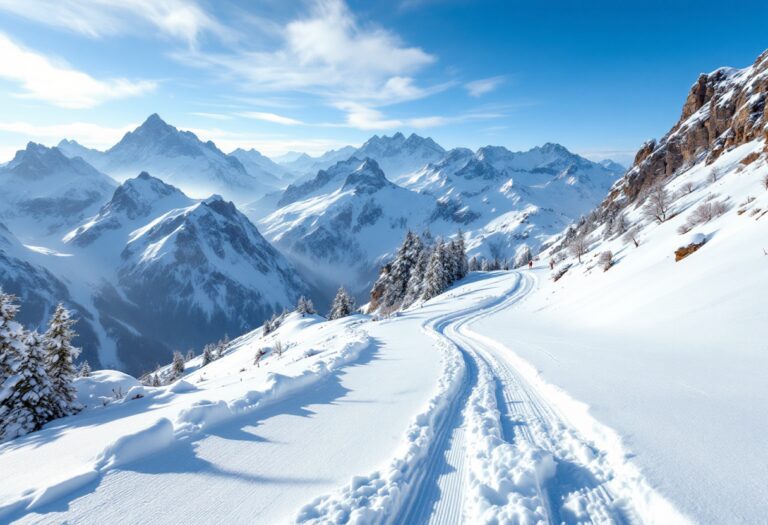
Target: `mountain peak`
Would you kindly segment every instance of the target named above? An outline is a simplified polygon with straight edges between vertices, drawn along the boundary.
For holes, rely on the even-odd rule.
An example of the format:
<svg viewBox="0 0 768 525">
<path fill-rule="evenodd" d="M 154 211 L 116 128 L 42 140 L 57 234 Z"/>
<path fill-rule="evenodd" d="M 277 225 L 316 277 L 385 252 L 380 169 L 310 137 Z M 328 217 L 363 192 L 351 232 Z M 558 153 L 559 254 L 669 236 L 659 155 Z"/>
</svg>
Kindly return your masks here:
<svg viewBox="0 0 768 525">
<path fill-rule="evenodd" d="M 384 173 L 376 161 L 370 158 L 365 158 L 361 164 L 351 173 L 347 176 L 342 187 L 343 190 L 354 188 L 356 193 L 373 193 L 382 188 L 391 184 L 387 179 Z"/>
</svg>

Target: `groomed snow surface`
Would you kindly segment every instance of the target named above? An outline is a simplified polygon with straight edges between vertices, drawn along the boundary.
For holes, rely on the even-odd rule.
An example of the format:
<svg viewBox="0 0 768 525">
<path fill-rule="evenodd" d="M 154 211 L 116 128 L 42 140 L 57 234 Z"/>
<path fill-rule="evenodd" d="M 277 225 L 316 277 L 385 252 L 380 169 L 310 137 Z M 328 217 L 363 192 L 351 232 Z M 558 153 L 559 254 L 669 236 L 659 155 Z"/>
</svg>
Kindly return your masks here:
<svg viewBox="0 0 768 525">
<path fill-rule="evenodd" d="M 534 273 L 504 272 L 472 275 L 444 295 L 400 315 L 378 321 L 359 315 L 332 322 L 293 313 L 278 330 L 263 338 L 260 329 L 235 341 L 224 356 L 201 369 L 198 357 L 187 363 L 187 375 L 169 387 L 147 388 L 116 372 L 99 372 L 81 382 L 81 399 L 89 405 L 85 413 L 51 423 L 41 431 L 0 446 L 0 471 L 7 473 L 0 488 L 0 521 L 19 523 L 276 523 L 687 523 L 687 518 L 650 486 L 616 434 L 593 419 L 588 409 L 544 382 L 529 366 L 499 342 L 475 332 L 474 326 L 520 307 L 538 283 Z M 253 363 L 257 349 L 268 350 L 258 365 Z M 277 340 L 286 348 L 281 356 L 273 352 Z M 501 334 L 516 334 L 516 327 L 507 324 Z"/>
</svg>

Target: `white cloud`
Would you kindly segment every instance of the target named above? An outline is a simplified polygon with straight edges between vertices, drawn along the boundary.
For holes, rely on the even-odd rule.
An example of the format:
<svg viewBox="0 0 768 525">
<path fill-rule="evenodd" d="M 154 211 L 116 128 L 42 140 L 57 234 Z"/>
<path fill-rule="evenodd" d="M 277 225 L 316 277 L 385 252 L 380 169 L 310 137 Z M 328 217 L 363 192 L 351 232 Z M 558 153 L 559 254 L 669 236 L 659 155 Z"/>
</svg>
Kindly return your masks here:
<svg viewBox="0 0 768 525">
<path fill-rule="evenodd" d="M 276 92 L 294 91 L 323 96 L 333 100 L 362 100 L 391 103 L 420 98 L 433 93 L 438 88 L 423 88 L 416 85 L 412 75 L 435 62 L 435 57 L 417 47 L 408 46 L 394 33 L 379 27 L 360 24 L 342 0 L 315 0 L 308 15 L 289 22 L 280 29 L 278 40 L 271 50 L 238 49 L 231 52 L 203 52 L 196 50 L 177 52 L 173 56 L 192 66 L 213 68 L 223 73 L 227 79 L 235 78 L 243 81 L 249 90 Z"/>
<path fill-rule="evenodd" d="M 216 120 L 232 120 L 234 117 L 230 115 L 226 114 L 219 113 L 201 112 L 189 112 L 190 115 L 202 117 L 211 119 Z"/>
<path fill-rule="evenodd" d="M 239 116 L 247 118 L 285 125 L 297 125 L 304 124 L 298 120 L 273 113 L 266 112 L 247 111 L 236 114 Z"/>
<path fill-rule="evenodd" d="M 483 79 L 479 79 L 465 84 L 465 87 L 470 95 L 474 97 L 479 97 L 493 91 L 506 80 L 503 76 L 492 77 Z"/>
<path fill-rule="evenodd" d="M 472 120 L 480 120 L 500 118 L 504 114 L 487 112 L 483 113 L 469 113 L 453 116 L 431 116 L 407 118 L 387 118 L 382 111 L 356 102 L 345 102 L 336 104 L 337 108 L 346 112 L 345 126 L 365 130 L 385 130 L 399 128 L 413 128 L 420 129 L 444 126 L 450 124 Z"/>
<path fill-rule="evenodd" d="M 209 15 L 192 0 L 32 0 L 28 1 L 8 0 L 0 0 L 0 9 L 37 22 L 65 29 L 94 38 L 130 33 L 144 34 L 148 24 L 165 35 L 191 44 L 195 43 L 200 33 L 207 30 L 222 34 L 223 30 L 217 21 Z"/>
<path fill-rule="evenodd" d="M 46 125 L 42 126 L 24 122 L 0 122 L 0 132 L 15 134 L 14 139 L 20 141 L 19 137 L 23 137 L 27 140 L 40 141 L 54 146 L 63 138 L 73 139 L 85 146 L 98 149 L 106 149 L 119 141 L 125 133 L 134 129 L 138 124 L 131 124 L 119 127 L 102 126 L 94 123 L 76 122 L 64 124 Z M 20 143 L 14 148 L 24 147 Z"/>
<path fill-rule="evenodd" d="M 83 72 L 73 69 L 67 65 L 55 63 L 45 56 L 23 48 L 1 33 L 0 34 L 0 77 L 18 83 L 23 90 L 15 95 L 21 98 L 42 100 L 54 105 L 67 108 L 90 108 L 109 100 L 140 95 L 155 89 L 156 83 L 148 81 L 132 81 L 125 79 L 98 80 Z"/>
</svg>

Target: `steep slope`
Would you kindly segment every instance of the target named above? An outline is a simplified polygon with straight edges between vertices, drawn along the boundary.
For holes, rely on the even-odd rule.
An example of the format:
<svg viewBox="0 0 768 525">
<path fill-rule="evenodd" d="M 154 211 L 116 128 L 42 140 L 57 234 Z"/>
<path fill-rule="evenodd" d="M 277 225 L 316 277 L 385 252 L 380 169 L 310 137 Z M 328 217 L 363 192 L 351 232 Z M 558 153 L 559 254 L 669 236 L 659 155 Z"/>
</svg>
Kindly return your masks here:
<svg viewBox="0 0 768 525">
<path fill-rule="evenodd" d="M 115 145 L 104 153 L 97 155 L 89 154 L 95 165 L 104 172 L 121 181 L 143 171 L 147 171 L 167 182 L 176 185 L 191 196 L 201 198 L 216 192 L 237 202 L 248 202 L 261 196 L 273 187 L 269 184 L 261 181 L 257 176 L 251 175 L 236 157 L 226 155 L 211 141 L 203 142 L 192 132 L 179 130 L 163 121 L 157 114 L 153 114 L 140 126 L 127 134 Z M 79 148 L 70 146 L 69 150 L 79 153 L 83 151 Z"/>
<path fill-rule="evenodd" d="M 93 302 L 101 323 L 115 345 L 115 352 L 124 369 L 137 373 L 150 369 L 156 363 L 168 360 L 171 349 L 181 346 L 197 348 L 228 333 L 237 334 L 256 326 L 275 311 L 294 304 L 298 296 L 308 288 L 289 263 L 262 238 L 255 226 L 231 204 L 217 196 L 201 201 L 192 200 L 178 189 L 142 172 L 138 177 L 124 182 L 95 217 L 70 232 L 64 240 L 73 257 L 59 262 L 55 269 L 83 288 L 94 291 Z"/>
<path fill-rule="evenodd" d="M 59 301 L 74 312 L 74 316 L 78 321 L 76 327 L 79 336 L 73 342 L 84 349 L 82 358 L 87 360 L 94 366 L 99 367 L 101 362 L 97 351 L 99 340 L 94 327 L 94 319 L 91 313 L 73 299 L 67 285 L 39 263 L 47 257 L 66 257 L 62 254 L 37 253 L 23 246 L 5 226 L 0 222 L 0 287 L 6 292 L 17 296 L 22 307 L 17 319 L 26 326 L 43 330 Z"/>
<path fill-rule="evenodd" d="M 436 162 L 445 155 L 445 150 L 430 138 L 424 138 L 412 133 L 408 138 L 399 132 L 390 137 L 374 135 L 353 153 L 360 158 L 370 158 L 376 161 L 392 181 L 399 183 L 403 177 L 414 172 L 431 162 Z"/>
<path fill-rule="evenodd" d="M 433 199 L 415 193 L 395 185 L 388 180 L 376 162 L 370 159 L 353 158 L 318 173 L 315 178 L 301 185 L 288 187 L 281 199 L 282 207 L 259 222 L 264 234 L 295 262 L 317 276 L 329 290 L 343 283 L 358 292 L 364 289 L 375 275 L 380 258 L 398 245 L 406 229 L 425 224 L 434 204 Z"/>
<path fill-rule="evenodd" d="M 61 233 L 94 213 L 106 201 L 116 185 L 115 181 L 97 170 L 80 158 L 69 159 L 57 148 L 50 148 L 30 142 L 25 149 L 18 151 L 13 159 L 0 169 L 0 218 L 19 236 L 26 242 L 34 242 Z"/>
<path fill-rule="evenodd" d="M 552 257 L 559 263 L 551 274 L 542 271 L 540 289 L 519 311 L 510 311 L 482 325 L 487 334 L 496 334 L 551 381 L 595 408 L 595 415 L 628 437 L 650 482 L 664 484 L 666 493 L 699 523 L 762 521 L 765 512 L 754 501 L 766 501 L 765 484 L 751 482 L 765 477 L 764 469 L 752 459 L 763 454 L 767 399 L 763 372 L 768 366 L 765 349 L 765 292 L 768 288 L 768 152 L 765 138 L 768 53 L 762 54 L 753 66 L 740 70 L 724 68 L 700 77 L 691 89 L 680 119 L 665 137 L 641 147 L 635 163 L 602 204 L 562 236 L 562 241 L 542 255 L 543 262 Z"/>
<path fill-rule="evenodd" d="M 56 146 L 64 155 L 70 158 L 79 157 L 91 164 L 97 163 L 102 153 L 101 151 L 83 146 L 75 140 L 67 139 L 62 139 Z"/>
</svg>

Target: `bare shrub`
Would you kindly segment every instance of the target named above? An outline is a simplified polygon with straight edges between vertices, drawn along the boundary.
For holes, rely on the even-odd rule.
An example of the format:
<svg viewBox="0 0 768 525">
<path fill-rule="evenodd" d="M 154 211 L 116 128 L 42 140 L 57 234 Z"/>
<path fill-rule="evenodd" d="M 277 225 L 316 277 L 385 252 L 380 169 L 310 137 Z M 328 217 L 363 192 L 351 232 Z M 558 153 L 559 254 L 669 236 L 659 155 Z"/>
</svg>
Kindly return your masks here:
<svg viewBox="0 0 768 525">
<path fill-rule="evenodd" d="M 713 183 L 720 179 L 722 175 L 722 169 L 718 168 L 712 168 L 708 176 L 708 182 Z"/>
<path fill-rule="evenodd" d="M 768 173 L 763 179 L 763 181 L 762 182 L 765 189 L 768 190 Z"/>
<path fill-rule="evenodd" d="M 678 234 L 684 235 L 691 231 L 692 227 L 688 222 L 685 222 L 685 223 L 679 226 L 677 230 Z"/>
<path fill-rule="evenodd" d="M 254 365 L 259 366 L 260 362 L 265 355 L 266 355 L 266 351 L 263 349 L 258 349 L 254 357 Z"/>
<path fill-rule="evenodd" d="M 626 233 L 623 238 L 624 242 L 627 243 L 631 242 L 636 246 L 634 247 L 639 247 L 640 243 L 639 242 L 639 229 L 635 227 L 629 229 Z"/>
<path fill-rule="evenodd" d="M 568 249 L 572 256 L 576 257 L 581 264 L 581 257 L 588 252 L 589 245 L 589 241 L 585 235 L 579 235 L 573 239 L 569 245 Z"/>
<path fill-rule="evenodd" d="M 643 212 L 644 216 L 659 223 L 665 222 L 670 215 L 672 204 L 672 198 L 669 192 L 660 185 L 658 185 L 650 189 L 643 208 Z"/>
<path fill-rule="evenodd" d="M 692 227 L 699 224 L 704 224 L 721 215 L 727 211 L 727 206 L 725 202 L 721 201 L 709 201 L 701 204 L 688 216 L 687 223 Z"/>
<path fill-rule="evenodd" d="M 566 272 L 570 269 L 570 265 L 565 265 L 561 267 L 553 274 L 553 281 L 556 282 L 565 275 Z"/>
<path fill-rule="evenodd" d="M 688 181 L 683 184 L 681 188 L 681 192 L 685 194 L 691 194 L 695 190 L 695 186 L 692 181 Z"/>
<path fill-rule="evenodd" d="M 598 259 L 598 263 L 603 270 L 606 271 L 611 268 L 614 262 L 613 259 L 613 253 L 609 250 L 601 253 Z"/>
<path fill-rule="evenodd" d="M 284 351 L 284 347 L 282 342 L 278 340 L 274 342 L 273 349 L 274 353 L 279 357 L 282 356 L 282 355 Z"/>
</svg>

